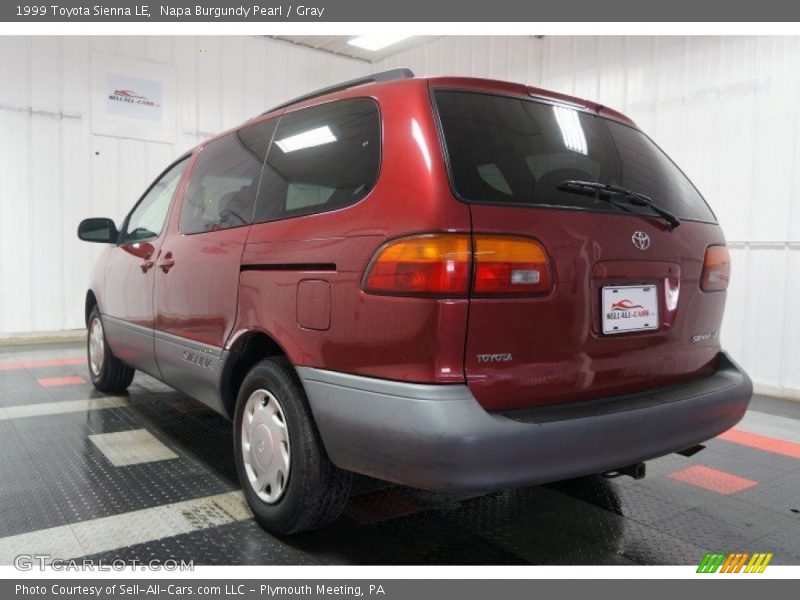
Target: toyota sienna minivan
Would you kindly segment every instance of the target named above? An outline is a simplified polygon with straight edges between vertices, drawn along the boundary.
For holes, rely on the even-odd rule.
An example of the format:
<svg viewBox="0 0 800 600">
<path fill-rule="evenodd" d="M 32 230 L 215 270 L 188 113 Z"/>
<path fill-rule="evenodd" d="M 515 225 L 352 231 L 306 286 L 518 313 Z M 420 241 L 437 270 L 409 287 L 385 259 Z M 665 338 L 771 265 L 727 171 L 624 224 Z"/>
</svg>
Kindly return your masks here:
<svg viewBox="0 0 800 600">
<path fill-rule="evenodd" d="M 89 373 L 97 390 L 121 393 L 139 370 L 202 402 L 234 421 L 236 464 L 245 495 L 259 523 L 277 533 L 291 533 L 322 526 L 339 516 L 347 500 L 353 473 L 436 491 L 488 491 L 603 473 L 641 474 L 642 461 L 681 451 L 687 454 L 741 420 L 753 392 L 749 378 L 720 348 L 719 333 L 731 267 L 723 233 L 702 195 L 655 143 L 624 115 L 594 102 L 517 84 L 473 78 L 416 78 L 407 70 L 394 70 L 307 94 L 204 142 L 172 163 L 144 193 L 118 229 L 110 219 L 87 219 L 78 227 L 81 239 L 108 244 L 96 266 L 86 298 Z"/>
</svg>

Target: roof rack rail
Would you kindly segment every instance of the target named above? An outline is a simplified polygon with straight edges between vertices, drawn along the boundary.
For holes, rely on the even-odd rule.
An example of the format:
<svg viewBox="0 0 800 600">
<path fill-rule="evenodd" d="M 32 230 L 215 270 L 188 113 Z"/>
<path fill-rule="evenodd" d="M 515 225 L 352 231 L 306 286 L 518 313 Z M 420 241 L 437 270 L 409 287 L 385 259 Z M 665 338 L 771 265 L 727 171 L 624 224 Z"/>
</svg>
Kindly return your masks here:
<svg viewBox="0 0 800 600">
<path fill-rule="evenodd" d="M 412 78 L 416 75 L 409 69 L 405 68 L 398 68 L 372 74 L 323 88 L 298 97 L 273 107 L 261 114 L 264 115 L 300 102 L 322 96 L 331 93 L 370 83 L 378 83 L 402 79 Z"/>
</svg>

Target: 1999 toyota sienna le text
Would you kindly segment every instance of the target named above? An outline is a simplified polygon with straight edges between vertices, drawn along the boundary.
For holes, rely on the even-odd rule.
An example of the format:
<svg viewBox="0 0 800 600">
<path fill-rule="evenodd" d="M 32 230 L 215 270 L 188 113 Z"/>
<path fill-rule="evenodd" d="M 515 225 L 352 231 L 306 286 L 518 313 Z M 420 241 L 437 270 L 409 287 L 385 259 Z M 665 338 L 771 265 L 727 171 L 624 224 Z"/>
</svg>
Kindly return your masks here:
<svg viewBox="0 0 800 600">
<path fill-rule="evenodd" d="M 434 491 L 493 490 L 612 471 L 629 472 L 646 460 L 695 446 L 737 424 L 753 392 L 749 377 L 721 350 L 718 337 L 731 268 L 723 234 L 706 202 L 678 167 L 628 118 L 596 103 L 511 83 L 467 78 L 414 78 L 407 70 L 397 70 L 327 88 L 278 107 L 198 146 L 168 167 L 143 195 L 119 228 L 109 219 L 87 219 L 78 227 L 81 239 L 109 244 L 95 268 L 86 299 L 89 372 L 97 390 L 124 391 L 138 369 L 207 404 L 235 422 L 235 458 L 244 493 L 259 523 L 285 534 L 318 527 L 338 517 L 347 499 L 353 473 Z"/>
</svg>

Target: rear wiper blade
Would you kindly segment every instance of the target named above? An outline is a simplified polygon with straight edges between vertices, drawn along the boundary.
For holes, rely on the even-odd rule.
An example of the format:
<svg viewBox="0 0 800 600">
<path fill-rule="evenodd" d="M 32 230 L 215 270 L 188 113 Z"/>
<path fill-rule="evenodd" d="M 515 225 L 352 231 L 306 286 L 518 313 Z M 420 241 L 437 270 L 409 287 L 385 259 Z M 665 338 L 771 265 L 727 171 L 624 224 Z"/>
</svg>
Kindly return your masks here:
<svg viewBox="0 0 800 600">
<path fill-rule="evenodd" d="M 565 180 L 556 186 L 559 190 L 570 192 L 595 194 L 601 198 L 609 198 L 612 196 L 620 196 L 626 199 L 631 204 L 638 206 L 648 207 L 664 219 L 667 223 L 670 231 L 679 226 L 681 222 L 676 215 L 656 204 L 650 197 L 638 192 L 633 191 L 623 187 L 605 183 L 575 180 Z"/>
</svg>

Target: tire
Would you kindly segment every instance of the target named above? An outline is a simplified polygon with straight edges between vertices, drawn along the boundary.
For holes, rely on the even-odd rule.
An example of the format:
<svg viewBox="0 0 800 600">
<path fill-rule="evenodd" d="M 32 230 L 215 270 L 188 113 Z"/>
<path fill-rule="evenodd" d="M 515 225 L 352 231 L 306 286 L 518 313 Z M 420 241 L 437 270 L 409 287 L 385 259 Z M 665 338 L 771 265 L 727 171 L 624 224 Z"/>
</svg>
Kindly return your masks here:
<svg viewBox="0 0 800 600">
<path fill-rule="evenodd" d="M 87 359 L 90 377 L 93 385 L 99 391 L 106 393 L 120 393 L 125 391 L 131 383 L 136 371 L 122 362 L 113 354 L 106 341 L 101 316 L 96 305 L 90 313 L 87 330 Z M 94 346 L 93 343 L 100 344 Z"/>
<path fill-rule="evenodd" d="M 330 523 L 339 517 L 349 497 L 352 475 L 339 469 L 328 459 L 318 432 L 311 417 L 305 393 L 293 370 L 287 362 L 279 359 L 266 359 L 255 365 L 245 378 L 239 390 L 234 418 L 234 442 L 236 466 L 244 494 L 257 522 L 268 531 L 280 534 L 293 534 L 318 528 Z M 284 467 L 288 472 L 280 475 Z"/>
</svg>

